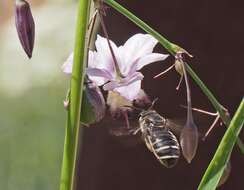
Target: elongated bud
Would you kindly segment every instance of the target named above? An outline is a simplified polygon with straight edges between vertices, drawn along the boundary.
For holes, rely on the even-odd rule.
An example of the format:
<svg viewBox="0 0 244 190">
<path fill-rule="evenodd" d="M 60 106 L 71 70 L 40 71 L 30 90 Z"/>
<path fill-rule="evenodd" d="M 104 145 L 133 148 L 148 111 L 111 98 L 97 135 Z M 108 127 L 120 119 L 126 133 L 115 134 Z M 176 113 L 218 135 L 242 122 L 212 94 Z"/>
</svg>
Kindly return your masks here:
<svg viewBox="0 0 244 190">
<path fill-rule="evenodd" d="M 187 123 L 184 127 L 181 133 L 180 138 L 180 142 L 182 150 L 182 153 L 185 158 L 189 164 L 194 157 L 196 153 L 198 145 L 198 132 L 197 128 L 192 120 L 192 122 L 191 122 L 187 122 Z"/>
<path fill-rule="evenodd" d="M 34 45 L 35 31 L 35 26 L 34 21 L 29 4 L 27 1 L 23 0 L 16 0 L 15 3 L 15 22 L 18 35 L 19 39 L 24 50 L 29 58 L 31 58 Z"/>
<path fill-rule="evenodd" d="M 103 119 L 104 115 L 105 117 L 106 106 L 104 98 L 100 88 L 90 81 L 87 81 L 85 84 L 85 88 L 83 92 L 83 95 L 81 109 L 81 116 L 80 120 L 82 124 L 88 125 L 96 123 Z"/>
<path fill-rule="evenodd" d="M 182 76 L 183 76 L 183 66 L 181 61 L 177 59 L 175 61 L 175 68 L 178 73 Z"/>
</svg>

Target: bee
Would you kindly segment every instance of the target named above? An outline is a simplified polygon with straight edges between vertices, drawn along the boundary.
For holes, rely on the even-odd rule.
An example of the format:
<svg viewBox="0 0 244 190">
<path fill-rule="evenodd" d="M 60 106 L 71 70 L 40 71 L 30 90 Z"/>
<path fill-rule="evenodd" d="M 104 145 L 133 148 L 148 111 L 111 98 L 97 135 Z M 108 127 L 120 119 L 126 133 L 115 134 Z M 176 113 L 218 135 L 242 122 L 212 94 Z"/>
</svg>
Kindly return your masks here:
<svg viewBox="0 0 244 190">
<path fill-rule="evenodd" d="M 142 134 L 142 137 L 148 149 L 152 152 L 162 165 L 163 165 L 168 168 L 171 168 L 175 166 L 180 156 L 180 147 L 178 141 L 176 137 L 170 130 L 170 126 L 172 123 L 168 120 L 163 117 L 158 113 L 154 110 L 149 108 L 148 110 L 144 110 L 140 112 L 139 123 L 139 127 L 135 133 L 134 134 L 138 132 L 139 130 Z"/>
</svg>

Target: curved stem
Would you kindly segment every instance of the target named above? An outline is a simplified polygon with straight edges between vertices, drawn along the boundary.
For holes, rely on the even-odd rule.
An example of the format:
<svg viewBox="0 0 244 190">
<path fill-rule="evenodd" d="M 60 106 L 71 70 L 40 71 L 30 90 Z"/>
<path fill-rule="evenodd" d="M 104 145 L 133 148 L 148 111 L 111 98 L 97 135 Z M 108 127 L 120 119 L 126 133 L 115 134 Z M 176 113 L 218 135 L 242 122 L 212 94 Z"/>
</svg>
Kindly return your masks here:
<svg viewBox="0 0 244 190">
<path fill-rule="evenodd" d="M 62 168 L 61 173 L 61 177 L 60 190 L 73 190 L 75 187 L 76 157 L 79 137 L 80 115 L 80 109 L 82 97 L 82 92 L 85 74 L 84 70 L 86 65 L 87 59 L 87 48 L 86 35 L 88 26 L 88 22 L 90 6 L 90 0 L 79 0 L 78 13 L 76 28 L 75 46 L 74 53 L 74 61 L 73 65 L 71 82 L 70 95 L 70 105 L 68 111 L 66 128 L 66 132 L 64 148 Z"/>
<path fill-rule="evenodd" d="M 188 103 L 187 110 L 187 122 L 193 122 L 192 106 L 191 97 L 191 92 L 189 83 L 187 73 L 185 68 L 185 64 L 186 63 L 182 62 L 183 70 L 185 81 L 187 93 L 187 105 Z"/>
</svg>

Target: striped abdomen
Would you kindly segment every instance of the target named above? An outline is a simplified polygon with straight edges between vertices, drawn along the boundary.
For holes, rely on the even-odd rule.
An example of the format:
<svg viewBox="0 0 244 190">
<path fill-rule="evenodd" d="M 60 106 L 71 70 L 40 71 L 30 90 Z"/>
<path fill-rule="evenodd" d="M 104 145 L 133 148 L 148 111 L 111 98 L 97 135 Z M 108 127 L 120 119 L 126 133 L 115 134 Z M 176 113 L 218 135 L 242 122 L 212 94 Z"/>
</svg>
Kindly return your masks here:
<svg viewBox="0 0 244 190">
<path fill-rule="evenodd" d="M 147 137 L 148 142 L 147 142 L 151 148 L 151 150 L 157 158 L 162 164 L 168 168 L 175 166 L 180 156 L 180 149 L 179 144 L 175 136 L 168 128 L 164 127 L 152 127 L 149 132 L 149 134 Z"/>
</svg>

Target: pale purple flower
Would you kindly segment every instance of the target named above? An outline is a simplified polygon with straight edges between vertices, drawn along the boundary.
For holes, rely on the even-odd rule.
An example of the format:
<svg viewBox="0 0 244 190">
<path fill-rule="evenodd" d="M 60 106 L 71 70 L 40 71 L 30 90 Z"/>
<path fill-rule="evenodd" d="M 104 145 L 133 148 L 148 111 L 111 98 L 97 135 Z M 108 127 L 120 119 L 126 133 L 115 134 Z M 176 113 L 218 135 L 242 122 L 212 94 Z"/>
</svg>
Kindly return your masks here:
<svg viewBox="0 0 244 190">
<path fill-rule="evenodd" d="M 103 87 L 104 90 L 113 91 L 118 93 L 130 101 L 136 100 L 141 88 L 141 82 L 144 77 L 142 73 L 138 71 L 148 64 L 166 59 L 168 55 L 157 53 L 152 53 L 154 48 L 158 42 L 155 38 L 148 34 L 135 34 L 130 38 L 126 41 L 124 45 L 118 47 L 114 42 L 110 41 L 113 50 L 117 61 L 117 68 L 114 62 L 111 52 L 108 45 L 107 39 L 102 37 L 98 35 L 95 43 L 96 51 L 89 51 L 88 63 L 88 67 L 86 72 L 90 79 L 94 82 L 99 86 L 105 85 Z M 63 71 L 68 74 L 72 72 L 73 55 L 71 54 L 67 61 L 63 64 Z"/>
</svg>

